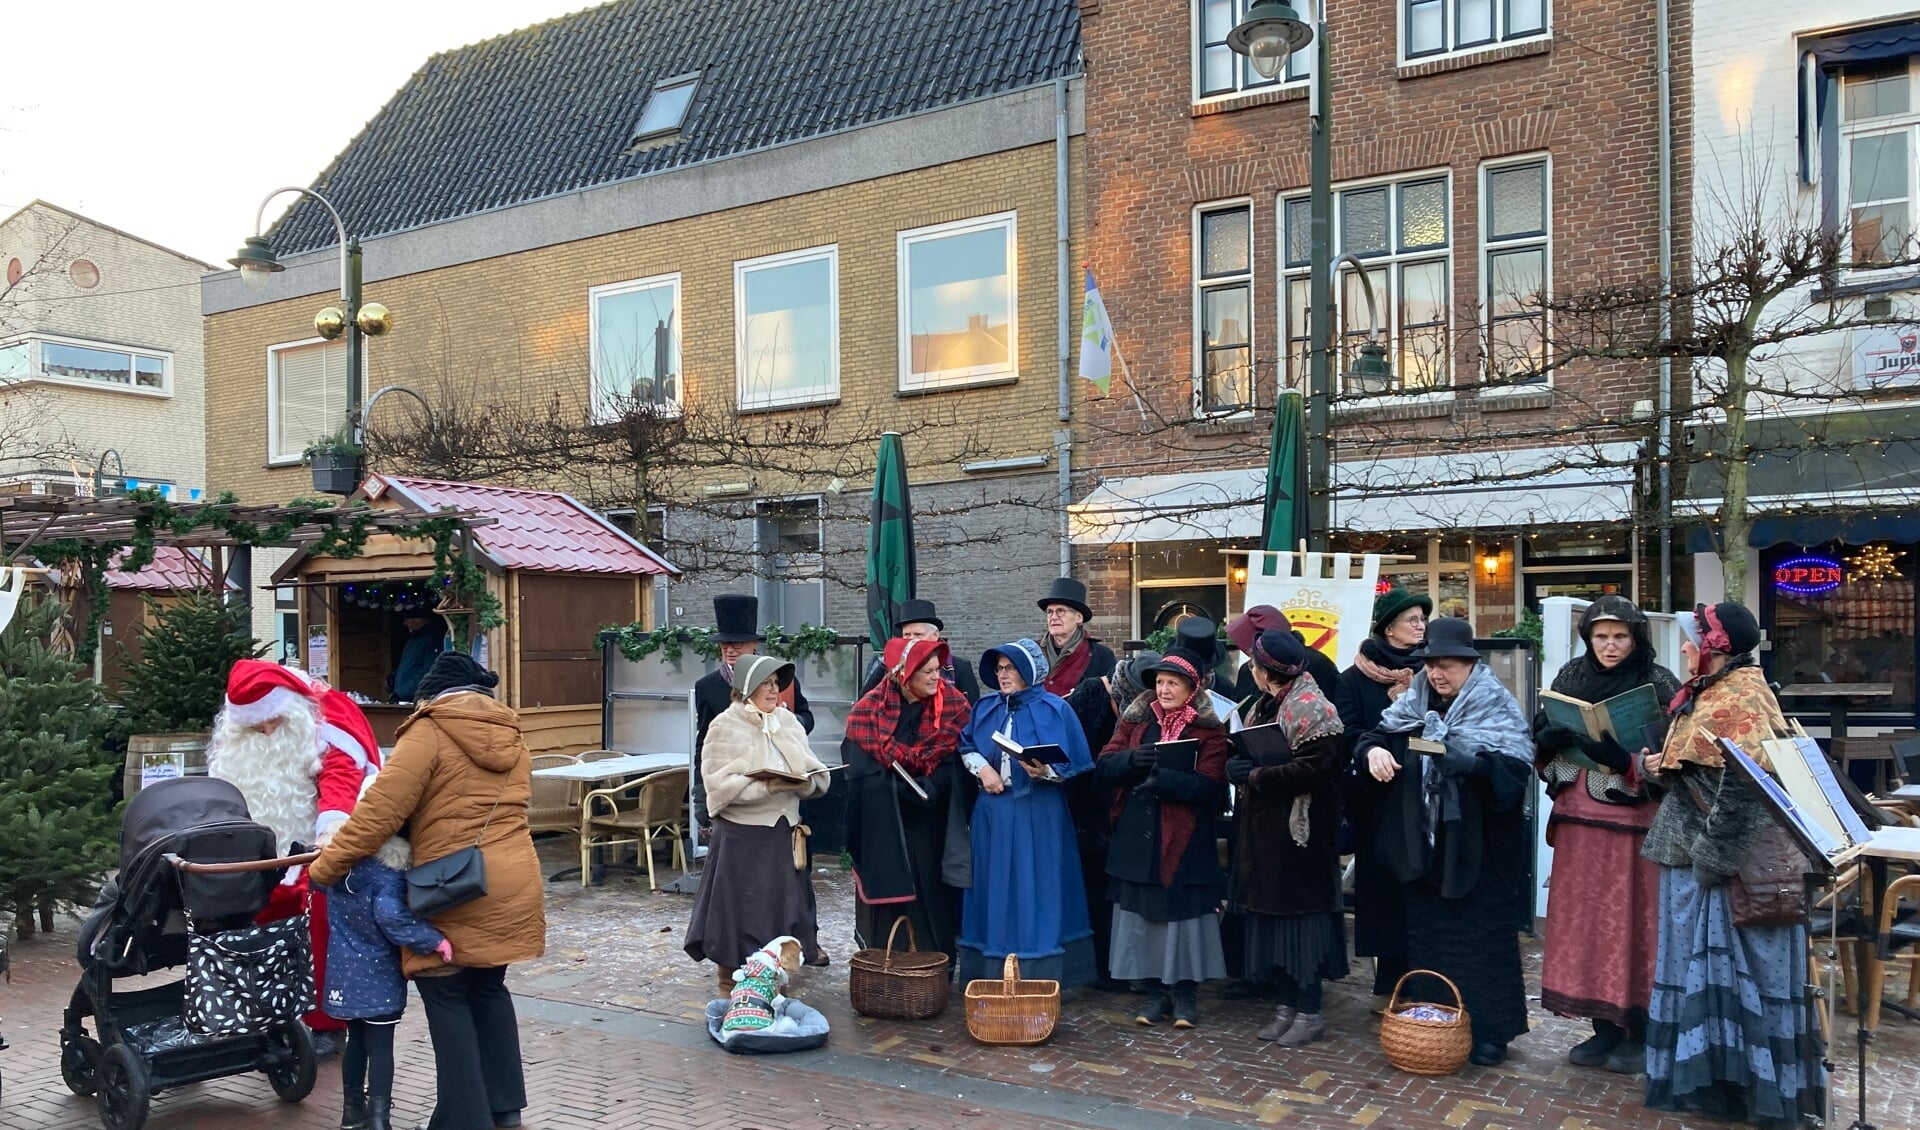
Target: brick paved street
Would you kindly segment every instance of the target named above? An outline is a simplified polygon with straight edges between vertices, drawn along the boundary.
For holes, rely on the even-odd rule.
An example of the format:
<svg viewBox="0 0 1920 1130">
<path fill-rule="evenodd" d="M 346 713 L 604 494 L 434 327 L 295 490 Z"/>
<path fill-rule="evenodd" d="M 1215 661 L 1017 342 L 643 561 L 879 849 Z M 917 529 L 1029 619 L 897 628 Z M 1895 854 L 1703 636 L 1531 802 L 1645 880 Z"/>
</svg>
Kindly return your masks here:
<svg viewBox="0 0 1920 1130">
<path fill-rule="evenodd" d="M 1437 1081 L 1402 1075 L 1384 1063 L 1358 975 L 1329 989 L 1328 1012 L 1333 1039 L 1286 1054 L 1254 1040 L 1263 1005 L 1203 999 L 1203 1027 L 1191 1033 L 1140 1029 L 1126 1020 L 1132 998 L 1094 994 L 1067 1004 L 1055 1040 L 1035 1049 L 990 1049 L 968 1040 L 958 1001 L 940 1019 L 917 1026 L 863 1020 L 845 1005 L 845 958 L 851 948 L 849 882 L 835 871 L 818 877 L 824 938 L 837 960 L 829 970 L 807 970 L 795 991 L 828 1014 L 835 1031 L 828 1050 L 773 1061 L 721 1055 L 695 1024 L 708 992 L 711 968 L 689 964 L 679 950 L 689 899 L 645 892 L 644 882 L 618 877 L 594 891 L 550 883 L 550 954 L 515 970 L 531 1096 L 528 1127 L 953 1127 L 991 1118 L 996 1130 L 1080 1126 L 1163 1126 L 1170 1114 L 1197 1128 L 1278 1123 L 1313 1130 L 1335 1127 L 1622 1127 L 1679 1130 L 1691 1124 L 1641 1110 L 1638 1081 L 1567 1067 L 1563 1049 L 1582 1037 L 1580 1026 L 1535 1011 L 1534 1031 L 1516 1042 L 1509 1064 Z M 0 1125 L 10 1130 L 98 1126 L 94 1104 L 71 1097 L 57 1079 L 57 1013 L 72 985 L 69 937 L 63 934 L 18 948 L 13 984 L 0 987 L 0 1021 L 13 1049 L 1 1054 Z M 219 1081 L 161 1096 L 150 1124 L 155 1130 L 337 1126 L 337 1069 L 329 1062 L 313 1097 L 298 1109 L 281 1105 L 258 1075 Z M 1871 1116 L 1881 1129 L 1920 1127 L 1920 1026 L 1888 1015 L 1872 1082 Z M 417 1004 L 401 1030 L 400 1112 L 424 1114 L 432 1092 L 431 1055 Z M 1835 1101 L 1852 1104 L 1851 1071 L 1843 1071 Z M 1852 1036 L 1844 1018 L 1841 1057 L 1850 1069 Z M 1905 992 L 1895 976 L 1889 996 Z"/>
</svg>

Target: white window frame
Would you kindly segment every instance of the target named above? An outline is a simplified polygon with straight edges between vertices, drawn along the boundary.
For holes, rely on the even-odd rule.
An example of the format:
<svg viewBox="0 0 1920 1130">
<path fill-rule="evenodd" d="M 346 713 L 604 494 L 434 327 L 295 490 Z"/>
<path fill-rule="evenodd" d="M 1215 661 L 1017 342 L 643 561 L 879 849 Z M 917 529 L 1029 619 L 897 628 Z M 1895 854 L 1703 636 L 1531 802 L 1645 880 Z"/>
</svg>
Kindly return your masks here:
<svg viewBox="0 0 1920 1130">
<path fill-rule="evenodd" d="M 1250 413 L 1254 404 L 1208 408 L 1206 392 L 1206 323 L 1204 297 L 1209 291 L 1245 286 L 1248 296 L 1246 327 L 1250 397 L 1257 402 L 1259 394 L 1257 372 L 1257 263 L 1254 204 L 1252 197 L 1238 197 L 1206 202 L 1193 207 L 1190 220 L 1190 253 L 1192 349 L 1192 404 L 1195 418 L 1229 418 Z M 1247 271 L 1213 277 L 1203 277 L 1203 223 L 1206 215 L 1242 210 L 1247 213 Z"/>
<path fill-rule="evenodd" d="M 1907 68 L 1909 110 L 1905 113 L 1855 120 L 1846 116 L 1847 89 L 1851 80 L 1868 76 L 1841 74 L 1838 88 L 1839 152 L 1840 176 L 1836 189 L 1839 220 L 1847 240 L 1847 255 L 1852 258 L 1853 212 L 1855 208 L 1891 203 L 1892 199 L 1856 203 L 1852 201 L 1852 142 L 1858 138 L 1903 133 L 1907 140 L 1907 225 L 1910 236 L 1920 231 L 1915 219 L 1920 216 L 1920 81 L 1910 57 Z M 1862 281 L 1911 272 L 1911 268 L 1892 268 L 1868 266 L 1848 271 L 1848 278 Z"/>
<path fill-rule="evenodd" d="M 344 341 L 314 337 L 267 346 L 267 358 L 266 403 L 267 413 L 267 466 L 274 467 L 298 465 L 303 461 L 305 447 L 290 453 L 276 452 L 273 445 L 280 430 L 280 356 L 285 353 L 317 346 L 337 346 L 345 350 Z M 341 424 L 345 425 L 345 403 L 343 398 Z M 308 443 L 320 437 L 309 437 Z"/>
<path fill-rule="evenodd" d="M 613 415 L 611 403 L 614 394 L 607 390 L 601 369 L 600 336 L 600 300 L 628 293 L 668 287 L 672 294 L 672 313 L 669 329 L 672 345 L 669 373 L 673 380 L 675 396 L 660 405 L 670 415 L 678 415 L 684 408 L 685 384 L 682 343 L 681 276 L 675 272 L 591 287 L 588 292 L 590 340 L 590 395 L 595 419 L 606 423 Z"/>
<path fill-rule="evenodd" d="M 1455 222 L 1454 178 L 1451 168 L 1442 166 L 1340 183 L 1332 187 L 1331 237 L 1336 260 L 1345 249 L 1343 194 L 1384 186 L 1388 190 L 1388 252 L 1362 256 L 1370 271 L 1384 270 L 1389 280 L 1385 288 L 1376 287 L 1375 296 L 1382 313 L 1381 335 L 1394 376 L 1395 387 L 1387 393 L 1371 396 L 1347 393 L 1342 360 L 1346 334 L 1342 323 L 1351 318 L 1355 335 L 1364 335 L 1366 312 L 1363 297 L 1356 310 L 1346 310 L 1342 300 L 1346 279 L 1355 273 L 1349 264 L 1334 272 L 1332 284 L 1336 315 L 1331 330 L 1333 405 L 1336 411 L 1452 400 L 1459 382 L 1455 334 L 1458 226 Z M 1416 390 L 1403 389 L 1404 367 L 1401 363 L 1401 267 L 1436 262 L 1444 263 L 1446 308 L 1444 319 L 1446 375 L 1445 384 Z M 1278 377 L 1281 387 L 1288 387 L 1288 368 L 1297 342 L 1304 353 L 1310 340 L 1310 326 L 1302 325 L 1297 336 L 1289 324 L 1292 285 L 1297 282 L 1310 286 L 1311 263 L 1289 266 L 1286 221 L 1288 203 L 1307 199 L 1305 192 L 1291 190 L 1276 196 L 1276 257 L 1279 268 L 1277 311 L 1282 348 Z M 1402 187 L 1437 180 L 1442 183 L 1446 199 L 1446 245 L 1400 252 L 1390 249 L 1399 243 Z M 1305 366 L 1311 362 L 1303 362 L 1301 391 L 1305 392 Z"/>
<path fill-rule="evenodd" d="M 825 530 L 828 509 L 826 498 L 816 493 L 755 499 L 753 506 L 756 589 L 761 598 L 760 607 L 765 611 L 770 603 L 764 598 L 767 589 L 774 585 L 811 583 L 818 589 L 822 621 L 828 616 L 825 597 L 825 558 L 827 554 Z M 788 580 L 785 575 L 762 575 L 760 565 L 776 556 L 776 549 L 765 544 L 762 537 L 765 512 L 770 509 L 797 503 L 811 503 L 815 506 L 817 550 L 812 554 L 812 577 L 800 576 Z M 762 627 L 775 624 L 791 632 L 802 625 L 767 619 L 764 611 Z"/>
<path fill-rule="evenodd" d="M 829 244 L 784 253 L 736 261 L 734 265 L 734 317 L 736 341 L 736 404 L 739 411 L 756 411 L 836 402 L 840 397 L 840 311 L 838 279 L 838 244 Z M 828 265 L 828 321 L 831 374 L 827 384 L 792 393 L 750 395 L 746 300 L 746 279 L 751 272 L 823 259 Z"/>
<path fill-rule="evenodd" d="M 1540 29 L 1509 33 L 1511 0 L 1490 0 L 1492 7 L 1493 35 L 1491 39 L 1463 45 L 1457 43 L 1458 12 L 1461 0 L 1396 0 L 1397 44 L 1398 65 L 1402 67 L 1439 60 L 1470 56 L 1513 45 L 1551 39 L 1554 19 L 1553 0 L 1542 0 L 1542 20 Z M 1436 2 L 1442 5 L 1442 49 L 1416 53 L 1409 52 L 1413 5 Z"/>
<path fill-rule="evenodd" d="M 1208 0 L 1192 0 L 1190 7 L 1190 99 L 1195 106 L 1207 105 L 1262 92 L 1303 87 L 1311 80 L 1311 66 L 1314 48 L 1311 44 L 1290 55 L 1284 72 L 1272 79 L 1260 79 L 1246 57 L 1234 55 L 1235 81 L 1233 89 L 1207 92 L 1204 86 L 1204 55 L 1209 42 L 1204 37 L 1204 18 Z M 1295 7 L 1305 10 L 1309 23 L 1317 22 L 1322 0 L 1301 0 Z M 1256 0 L 1226 0 L 1232 7 L 1236 24 L 1244 17 L 1247 9 Z"/>
<path fill-rule="evenodd" d="M 1496 379 L 1493 369 L 1493 256 L 1503 253 L 1539 248 L 1543 256 L 1542 291 L 1551 294 L 1553 282 L 1554 163 L 1550 152 L 1537 152 L 1483 162 L 1478 172 L 1478 204 L 1480 292 L 1478 296 L 1482 350 L 1480 373 L 1482 398 L 1525 394 L 1531 391 L 1553 387 L 1550 355 L 1542 358 L 1549 371 L 1517 379 Z M 1543 170 L 1542 200 L 1544 231 L 1540 234 L 1492 238 L 1492 200 L 1489 177 L 1496 172 L 1538 164 Z M 1551 311 L 1540 312 L 1543 353 L 1551 354 Z"/>
<path fill-rule="evenodd" d="M 16 336 L 0 342 L 0 348 L 24 343 L 28 348 L 27 375 L 15 380 L 159 399 L 170 399 L 174 394 L 174 355 L 171 351 L 61 335 L 35 332 Z M 47 372 L 44 351 L 45 345 L 58 345 L 128 355 L 130 381 L 134 378 L 135 357 L 159 360 L 162 365 L 162 383 L 159 389 L 142 387 L 134 383 L 125 384 L 53 375 Z"/>
<path fill-rule="evenodd" d="M 1017 212 L 1008 211 L 975 218 L 897 232 L 896 242 L 899 372 L 898 390 L 910 393 L 1019 379 L 1019 297 Z M 1008 300 L 1008 359 L 1005 365 L 979 366 L 919 374 L 913 373 L 910 247 L 917 243 L 935 241 L 942 238 L 994 230 L 1003 229 L 1006 247 L 1006 269 Z"/>
</svg>

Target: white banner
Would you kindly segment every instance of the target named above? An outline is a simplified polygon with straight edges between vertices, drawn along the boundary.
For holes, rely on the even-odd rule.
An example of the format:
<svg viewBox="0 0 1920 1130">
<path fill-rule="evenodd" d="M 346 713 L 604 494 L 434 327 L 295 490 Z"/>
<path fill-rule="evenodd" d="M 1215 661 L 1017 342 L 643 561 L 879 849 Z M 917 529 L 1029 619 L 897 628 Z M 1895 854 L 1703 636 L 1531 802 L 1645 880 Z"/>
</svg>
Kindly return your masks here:
<svg viewBox="0 0 1920 1130">
<path fill-rule="evenodd" d="M 1360 644 L 1369 633 L 1380 563 L 1379 555 L 1328 554 L 1255 551 L 1249 554 L 1245 606 L 1271 605 L 1282 612 L 1310 646 L 1321 651 L 1343 669 L 1352 664 Z"/>
<path fill-rule="evenodd" d="M 1910 326 L 1859 327 L 1852 332 L 1855 388 L 1862 390 L 1920 384 L 1920 333 Z"/>
</svg>

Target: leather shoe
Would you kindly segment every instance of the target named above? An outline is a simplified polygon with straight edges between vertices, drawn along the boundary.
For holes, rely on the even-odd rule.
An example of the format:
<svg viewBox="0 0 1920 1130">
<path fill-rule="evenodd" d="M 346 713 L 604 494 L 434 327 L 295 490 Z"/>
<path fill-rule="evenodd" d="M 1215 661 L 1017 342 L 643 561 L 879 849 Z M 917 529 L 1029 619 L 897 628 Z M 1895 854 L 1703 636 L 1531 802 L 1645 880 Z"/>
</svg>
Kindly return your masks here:
<svg viewBox="0 0 1920 1130">
<path fill-rule="evenodd" d="M 511 1130 L 522 1125 L 521 1111 L 515 1110 L 502 1112 L 493 1112 L 493 1126 L 502 1130 Z"/>
<path fill-rule="evenodd" d="M 1508 1046 L 1503 1043 L 1481 1043 L 1474 1046 L 1469 1058 L 1470 1062 L 1476 1066 L 1487 1067 L 1495 1066 L 1505 1061 L 1508 1054 Z"/>
</svg>

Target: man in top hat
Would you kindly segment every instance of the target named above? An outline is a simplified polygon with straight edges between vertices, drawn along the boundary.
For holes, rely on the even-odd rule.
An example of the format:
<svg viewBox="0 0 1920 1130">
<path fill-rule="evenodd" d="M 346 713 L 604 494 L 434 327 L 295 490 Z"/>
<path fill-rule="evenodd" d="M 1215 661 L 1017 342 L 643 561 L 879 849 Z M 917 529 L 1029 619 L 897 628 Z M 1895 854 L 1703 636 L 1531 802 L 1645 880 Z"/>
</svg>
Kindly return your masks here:
<svg viewBox="0 0 1920 1130">
<path fill-rule="evenodd" d="M 898 638 L 933 643 L 941 642 L 944 625 L 933 602 L 919 599 L 910 599 L 901 603 L 894 627 Z M 949 648 L 947 665 L 942 670 L 943 677 L 958 688 L 970 703 L 978 703 L 980 688 L 971 661 L 954 655 Z M 882 656 L 875 655 L 860 689 L 860 695 L 864 696 L 881 682 L 886 672 Z"/>
<path fill-rule="evenodd" d="M 1225 657 L 1225 648 L 1218 638 L 1218 628 L 1212 620 L 1201 616 L 1188 616 L 1178 621 L 1173 649 L 1183 651 L 1194 657 L 1205 678 L 1205 685 L 1199 689 L 1208 694 L 1216 715 L 1228 724 L 1230 732 L 1238 732 L 1243 725 L 1235 699 L 1228 696 L 1234 687 L 1219 672 L 1219 667 Z"/>
<path fill-rule="evenodd" d="M 740 659 L 755 654 L 765 638 L 758 628 L 758 597 L 738 594 L 726 594 L 714 597 L 715 630 L 710 638 L 720 646 L 720 668 L 699 678 L 694 685 L 696 729 L 693 769 L 693 808 L 696 822 L 703 832 L 711 826 L 699 756 L 711 721 L 730 707 L 734 667 Z M 789 708 L 809 734 L 814 727 L 814 717 L 799 684 L 796 670 L 796 678 L 781 693 L 779 702 Z"/>
<path fill-rule="evenodd" d="M 1076 579 L 1063 577 L 1054 581 L 1047 594 L 1036 602 L 1045 616 L 1046 630 L 1038 639 L 1049 667 L 1043 684 L 1048 691 L 1065 698 L 1085 679 L 1109 677 L 1118 667 L 1114 652 L 1085 631 L 1085 622 L 1091 618 L 1086 586 Z"/>
<path fill-rule="evenodd" d="M 208 776 L 229 781 L 241 791 L 253 819 L 274 831 L 279 852 L 290 855 L 295 844 L 323 844 L 352 812 L 366 778 L 379 769 L 379 747 L 367 719 L 348 695 L 310 680 L 299 671 L 261 660 L 241 659 L 230 670 L 224 706 L 215 721 L 208 752 Z M 304 868 L 292 870 L 275 890 L 259 921 L 270 922 L 302 913 L 310 893 Z M 324 985 L 328 919 L 323 894 L 313 891 L 311 917 L 316 985 Z M 344 1024 L 317 1010 L 306 1017 L 307 1025 L 322 1035 L 319 1044 L 330 1051 Z"/>
</svg>

